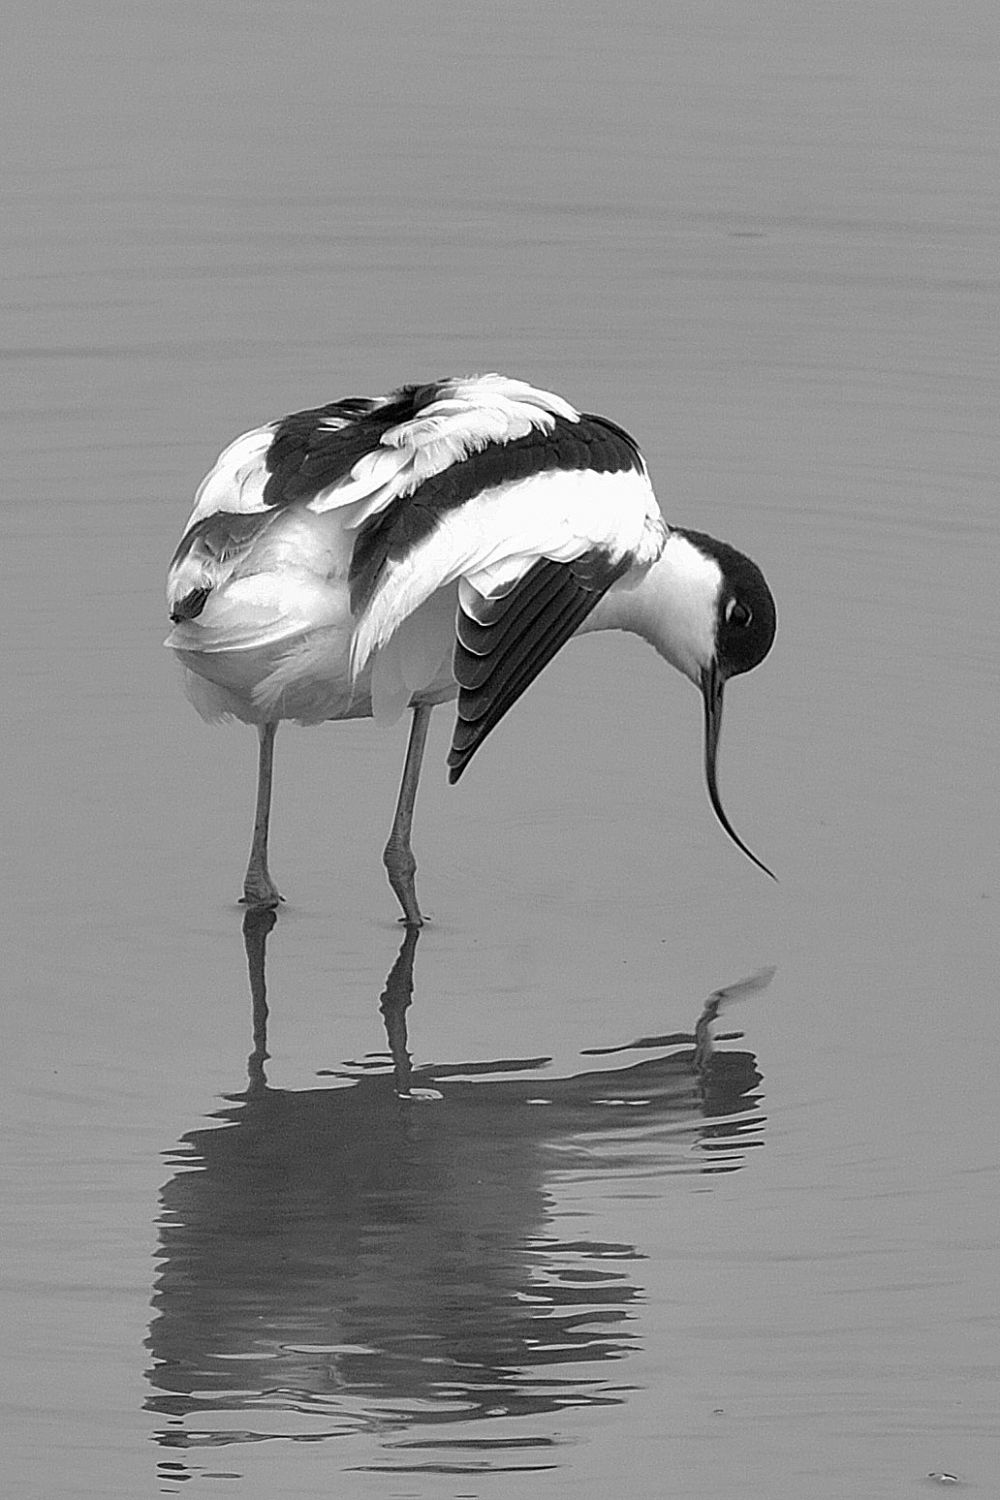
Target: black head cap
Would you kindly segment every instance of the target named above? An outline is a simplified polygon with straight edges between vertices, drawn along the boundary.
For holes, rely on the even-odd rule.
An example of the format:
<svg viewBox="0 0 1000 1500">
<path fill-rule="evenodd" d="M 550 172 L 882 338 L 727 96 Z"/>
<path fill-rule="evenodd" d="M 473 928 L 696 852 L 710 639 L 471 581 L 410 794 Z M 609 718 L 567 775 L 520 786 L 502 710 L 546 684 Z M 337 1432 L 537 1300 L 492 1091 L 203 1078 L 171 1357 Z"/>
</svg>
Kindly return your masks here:
<svg viewBox="0 0 1000 1500">
<path fill-rule="evenodd" d="M 750 671 L 762 662 L 769 652 L 776 633 L 776 608 L 774 599 L 761 571 L 754 562 L 736 549 L 705 534 L 684 529 L 683 534 L 704 553 L 717 561 L 723 572 L 723 584 L 717 604 L 716 644 L 719 669 L 725 679 Z"/>
</svg>

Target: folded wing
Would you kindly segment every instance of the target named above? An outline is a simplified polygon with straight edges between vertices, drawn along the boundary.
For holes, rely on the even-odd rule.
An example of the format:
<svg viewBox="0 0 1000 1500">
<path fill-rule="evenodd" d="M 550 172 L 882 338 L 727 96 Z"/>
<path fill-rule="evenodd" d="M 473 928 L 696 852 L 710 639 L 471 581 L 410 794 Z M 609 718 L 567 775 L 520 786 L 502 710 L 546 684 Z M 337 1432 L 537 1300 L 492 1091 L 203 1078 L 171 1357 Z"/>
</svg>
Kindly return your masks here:
<svg viewBox="0 0 1000 1500">
<path fill-rule="evenodd" d="M 540 558 L 507 593 L 484 598 L 463 581 L 459 591 L 454 672 L 460 688 L 456 722 L 448 761 L 450 782 L 455 783 L 485 738 L 560 648 L 571 637 L 610 586 L 628 570 L 629 560 L 623 556 L 615 562 L 607 552 L 596 548 L 567 564 Z"/>
</svg>

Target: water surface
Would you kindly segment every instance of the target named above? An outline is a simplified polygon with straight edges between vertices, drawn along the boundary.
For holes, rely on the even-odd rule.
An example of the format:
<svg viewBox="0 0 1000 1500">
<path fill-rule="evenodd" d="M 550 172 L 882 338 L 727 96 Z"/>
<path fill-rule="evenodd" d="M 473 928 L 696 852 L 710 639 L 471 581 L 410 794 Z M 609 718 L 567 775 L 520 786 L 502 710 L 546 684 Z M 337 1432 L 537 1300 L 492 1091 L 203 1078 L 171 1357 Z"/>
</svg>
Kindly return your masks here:
<svg viewBox="0 0 1000 1500">
<path fill-rule="evenodd" d="M 997 35 L 987 5 L 759 6 L 339 6 L 220 2 L 210 7 L 41 4 L 10 16 L 1 89 L 5 401 L 3 739 L 5 1090 L 4 1472 L 12 1495 L 499 1495 L 632 1493 L 782 1499 L 920 1495 L 950 1474 L 986 1495 L 998 1488 L 995 1154 L 998 773 L 991 732 L 1000 639 L 996 611 Z M 724 536 L 760 561 L 779 601 L 779 640 L 765 666 L 730 689 L 720 769 L 725 802 L 738 830 L 781 877 L 776 887 L 739 856 L 714 823 L 701 786 L 698 698 L 639 642 L 598 637 L 570 644 L 451 790 L 444 775 L 449 711 L 435 715 L 414 840 L 431 925 L 408 952 L 380 866 L 405 732 L 353 724 L 279 734 L 272 866 L 288 900 L 273 929 L 244 932 L 237 897 L 250 828 L 255 743 L 246 729 L 206 729 L 183 702 L 163 640 L 162 576 L 198 480 L 231 436 L 281 412 L 414 379 L 491 367 L 530 378 L 625 424 L 642 441 L 667 518 Z M 708 998 L 773 965 L 777 976 L 705 1019 Z"/>
</svg>

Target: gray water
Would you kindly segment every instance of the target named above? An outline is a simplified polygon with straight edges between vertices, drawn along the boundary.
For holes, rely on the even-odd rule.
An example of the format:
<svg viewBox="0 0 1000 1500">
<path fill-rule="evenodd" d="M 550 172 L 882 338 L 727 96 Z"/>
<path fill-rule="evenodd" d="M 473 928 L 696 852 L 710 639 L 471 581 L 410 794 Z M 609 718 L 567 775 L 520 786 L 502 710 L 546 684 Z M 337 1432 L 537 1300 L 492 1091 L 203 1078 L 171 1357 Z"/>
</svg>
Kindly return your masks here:
<svg viewBox="0 0 1000 1500">
<path fill-rule="evenodd" d="M 3 1491 L 12 1496 L 548 1497 L 913 1497 L 956 1480 L 984 1496 L 1000 1492 L 996 1228 L 997 930 L 997 408 L 1000 34 L 992 4 L 540 4 L 43 3 L 7 14 L 0 90 L 4 371 L 3 596 L 4 1090 Z M 271 864 L 288 900 L 271 932 L 236 906 L 251 827 L 255 740 L 245 727 L 206 728 L 183 700 L 163 639 L 162 576 L 200 476 L 237 432 L 289 409 L 483 368 L 516 373 L 622 422 L 642 441 L 667 518 L 725 537 L 760 561 L 779 601 L 779 638 L 768 662 L 729 691 L 720 778 L 734 825 L 781 879 L 772 885 L 715 826 L 701 784 L 698 696 L 637 641 L 603 636 L 571 643 L 497 731 L 457 789 L 443 775 L 451 710 L 436 713 L 414 834 L 430 928 L 405 947 L 380 864 L 406 733 L 359 723 L 280 733 Z M 755 974 L 764 977 L 720 1007 L 708 997 Z"/>
</svg>

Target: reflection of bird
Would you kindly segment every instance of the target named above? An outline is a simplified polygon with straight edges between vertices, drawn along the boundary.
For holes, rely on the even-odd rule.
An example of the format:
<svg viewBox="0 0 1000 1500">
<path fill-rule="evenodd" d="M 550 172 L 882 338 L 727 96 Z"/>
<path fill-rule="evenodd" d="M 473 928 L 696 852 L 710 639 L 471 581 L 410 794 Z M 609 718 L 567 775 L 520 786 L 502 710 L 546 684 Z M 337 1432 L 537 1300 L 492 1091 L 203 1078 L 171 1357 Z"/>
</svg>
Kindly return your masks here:
<svg viewBox="0 0 1000 1500">
<path fill-rule="evenodd" d="M 579 1068 L 559 1076 L 544 1056 L 411 1064 L 406 1026 L 419 933 L 409 926 L 381 999 L 388 1048 L 330 1071 L 322 1086 L 296 1092 L 267 1084 L 265 946 L 274 912 L 247 912 L 244 923 L 253 1005 L 254 1044 L 246 1092 L 229 1098 L 211 1124 L 186 1134 L 161 1197 L 159 1268 L 150 1336 L 149 1408 L 170 1419 L 159 1441 L 173 1450 L 274 1436 L 296 1419 L 312 1437 L 367 1431 L 425 1451 L 432 1444 L 413 1429 L 506 1416 L 525 1416 L 620 1403 L 633 1387 L 619 1364 L 640 1345 L 643 1248 L 625 1240 L 616 1215 L 623 1188 L 737 1171 L 763 1141 L 757 1061 L 749 1051 L 714 1049 L 710 1032 L 721 1009 L 768 976 L 712 995 L 695 1029 L 589 1051 Z M 586 1182 L 588 1220 L 579 1220 L 574 1184 Z M 523 1432 L 509 1441 L 531 1447 Z"/>
<path fill-rule="evenodd" d="M 702 690 L 705 707 L 705 765 L 711 803 L 727 833 L 749 854 L 728 823 L 718 795 L 715 767 L 725 681 L 756 666 L 768 652 L 775 632 L 774 600 L 758 568 L 738 551 L 701 533 L 667 527 L 660 514 L 639 449 L 628 433 L 604 418 L 577 413 L 563 398 L 496 374 L 403 387 L 385 397 L 336 401 L 250 431 L 227 448 L 203 483 L 169 571 L 168 602 L 174 628 L 166 643 L 181 657 L 194 705 L 209 719 L 232 715 L 259 728 L 260 754 L 255 830 L 243 894 L 248 905 L 273 906 L 281 899 L 268 871 L 267 842 L 274 735 L 281 718 L 307 723 L 367 716 L 389 722 L 410 706 L 413 722 L 397 809 L 384 860 L 407 923 L 420 925 L 409 833 L 431 707 L 457 696 L 459 709 L 448 761 L 455 782 L 484 739 L 565 641 L 578 632 L 619 628 L 637 633 Z"/>
</svg>

